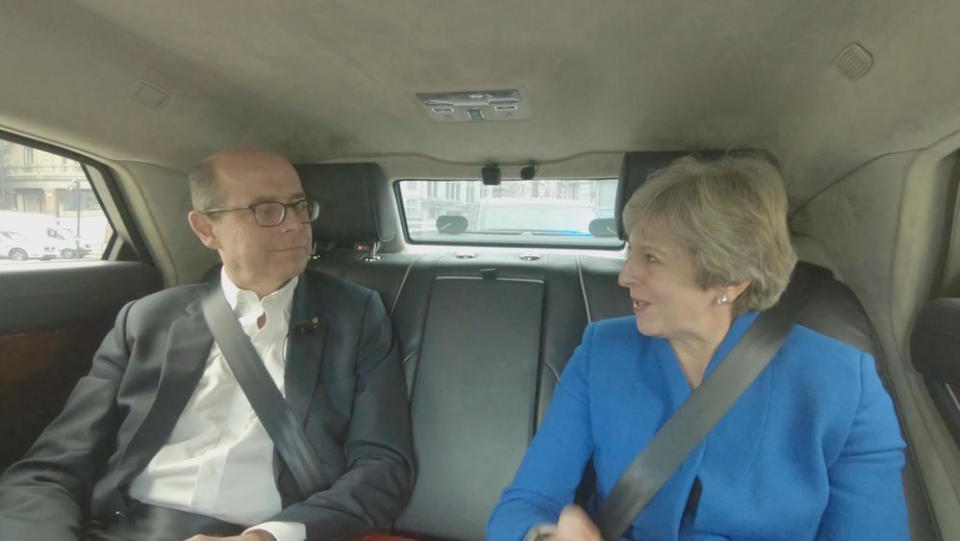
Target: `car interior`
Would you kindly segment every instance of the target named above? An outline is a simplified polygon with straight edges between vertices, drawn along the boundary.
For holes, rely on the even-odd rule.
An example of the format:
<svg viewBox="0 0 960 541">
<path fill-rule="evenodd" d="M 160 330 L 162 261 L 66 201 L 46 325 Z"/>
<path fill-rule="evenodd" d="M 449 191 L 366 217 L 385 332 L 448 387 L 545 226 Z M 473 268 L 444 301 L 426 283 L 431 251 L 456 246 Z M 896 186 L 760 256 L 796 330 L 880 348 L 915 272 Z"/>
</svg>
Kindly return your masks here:
<svg viewBox="0 0 960 541">
<path fill-rule="evenodd" d="M 960 2 L 769 1 L 703 2 L 540 0 L 525 2 L 348 1 L 166 2 L 162 5 L 114 0 L 6 2 L 0 9 L 0 211 L 26 211 L 27 176 L 48 174 L 14 156 L 22 147 L 53 155 L 77 165 L 111 231 L 104 245 L 81 259 L 0 259 L 0 471 L 19 458 L 58 412 L 123 304 L 161 289 L 203 281 L 217 274 L 219 262 L 192 234 L 185 217 L 190 205 L 186 172 L 215 150 L 255 146 L 283 153 L 295 164 L 307 194 L 324 204 L 313 230 L 316 249 L 308 267 L 377 290 L 393 323 L 408 385 L 418 474 L 413 496 L 393 531 L 420 539 L 483 540 L 489 513 L 513 475 L 549 404 L 555 385 L 589 322 L 632 314 L 629 296 L 616 280 L 626 254 L 620 214 L 625 202 L 650 173 L 689 153 L 708 159 L 743 151 L 765 156 L 782 170 L 790 202 L 789 226 L 800 261 L 795 272 L 829 277 L 808 301 L 799 323 L 871 354 L 895 406 L 907 448 L 903 476 L 912 540 L 960 539 L 960 311 L 960 223 L 957 216 L 960 137 L 960 73 L 950 68 L 960 44 Z M 541 180 L 610 180 L 610 206 L 587 230 L 542 239 L 540 235 L 464 234 L 464 219 L 423 214 L 401 190 L 405 182 L 471 183 L 482 189 Z M 65 223 L 80 222 L 80 187 L 75 208 L 60 206 Z M 438 224 L 462 225 L 451 234 Z M 418 237 L 422 223 L 434 233 Z"/>
</svg>

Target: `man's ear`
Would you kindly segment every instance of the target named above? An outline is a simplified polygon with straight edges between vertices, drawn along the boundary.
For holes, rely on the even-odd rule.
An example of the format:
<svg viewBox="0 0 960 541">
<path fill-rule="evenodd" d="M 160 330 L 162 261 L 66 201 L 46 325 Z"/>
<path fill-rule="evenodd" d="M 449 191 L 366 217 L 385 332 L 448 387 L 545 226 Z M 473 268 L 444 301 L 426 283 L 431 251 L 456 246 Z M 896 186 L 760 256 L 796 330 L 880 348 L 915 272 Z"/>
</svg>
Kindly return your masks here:
<svg viewBox="0 0 960 541">
<path fill-rule="evenodd" d="M 193 211 L 188 212 L 188 221 L 191 228 L 196 235 L 205 246 L 214 250 L 220 250 L 221 244 L 215 233 L 212 220 L 208 215 L 201 212 Z"/>
</svg>

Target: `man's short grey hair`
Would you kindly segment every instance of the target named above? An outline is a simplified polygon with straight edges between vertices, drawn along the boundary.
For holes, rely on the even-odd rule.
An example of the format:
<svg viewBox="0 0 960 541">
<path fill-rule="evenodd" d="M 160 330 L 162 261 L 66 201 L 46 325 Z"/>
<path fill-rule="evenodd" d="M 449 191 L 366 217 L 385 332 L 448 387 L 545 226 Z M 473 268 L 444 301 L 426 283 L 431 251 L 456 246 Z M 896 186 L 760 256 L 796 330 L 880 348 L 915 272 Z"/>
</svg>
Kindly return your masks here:
<svg viewBox="0 0 960 541">
<path fill-rule="evenodd" d="M 218 189 L 215 169 L 212 160 L 208 158 L 196 165 L 188 174 L 189 187 L 191 199 L 191 203 L 194 210 L 201 211 L 213 208 L 217 205 L 217 199 L 219 194 Z"/>
<path fill-rule="evenodd" d="M 791 243 L 787 222 L 788 202 L 782 178 L 776 167 L 766 160 L 754 157 L 727 157 L 714 161 L 702 161 L 687 155 L 653 174 L 630 198 L 623 211 L 623 222 L 627 232 L 654 227 L 653 231 L 664 232 L 672 236 L 672 240 L 690 251 L 694 259 L 698 284 L 704 288 L 733 285 L 746 281 L 750 284 L 733 305 L 735 315 L 750 310 L 765 310 L 775 305 L 788 284 L 797 256 Z"/>
</svg>

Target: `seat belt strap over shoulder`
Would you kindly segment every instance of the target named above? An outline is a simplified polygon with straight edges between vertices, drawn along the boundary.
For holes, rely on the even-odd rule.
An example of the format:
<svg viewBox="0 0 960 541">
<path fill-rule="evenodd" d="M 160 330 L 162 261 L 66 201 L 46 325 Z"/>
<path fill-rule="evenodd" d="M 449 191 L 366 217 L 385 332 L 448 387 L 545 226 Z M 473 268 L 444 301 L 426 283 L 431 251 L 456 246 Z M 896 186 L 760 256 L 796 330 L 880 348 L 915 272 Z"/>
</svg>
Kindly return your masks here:
<svg viewBox="0 0 960 541">
<path fill-rule="evenodd" d="M 202 312 L 209 328 L 227 363 L 261 423 L 273 442 L 278 453 L 290 470 L 303 499 L 323 488 L 323 479 L 318 459 L 303 429 L 292 410 L 271 378 L 249 338 L 243 331 L 238 320 L 219 287 L 211 287 L 204 297 L 202 303 Z"/>
</svg>

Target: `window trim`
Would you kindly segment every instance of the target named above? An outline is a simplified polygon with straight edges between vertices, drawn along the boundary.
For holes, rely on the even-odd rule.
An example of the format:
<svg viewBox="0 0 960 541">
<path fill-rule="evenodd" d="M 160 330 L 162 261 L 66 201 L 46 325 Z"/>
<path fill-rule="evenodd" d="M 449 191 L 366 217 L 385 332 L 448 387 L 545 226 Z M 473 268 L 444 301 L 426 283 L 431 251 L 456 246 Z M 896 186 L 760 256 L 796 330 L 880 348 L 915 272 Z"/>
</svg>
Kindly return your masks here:
<svg viewBox="0 0 960 541">
<path fill-rule="evenodd" d="M 924 375 L 923 379 L 927 389 L 936 408 L 954 441 L 955 445 L 960 449 L 960 403 L 952 387 L 948 384 L 933 379 Z"/>
</svg>

